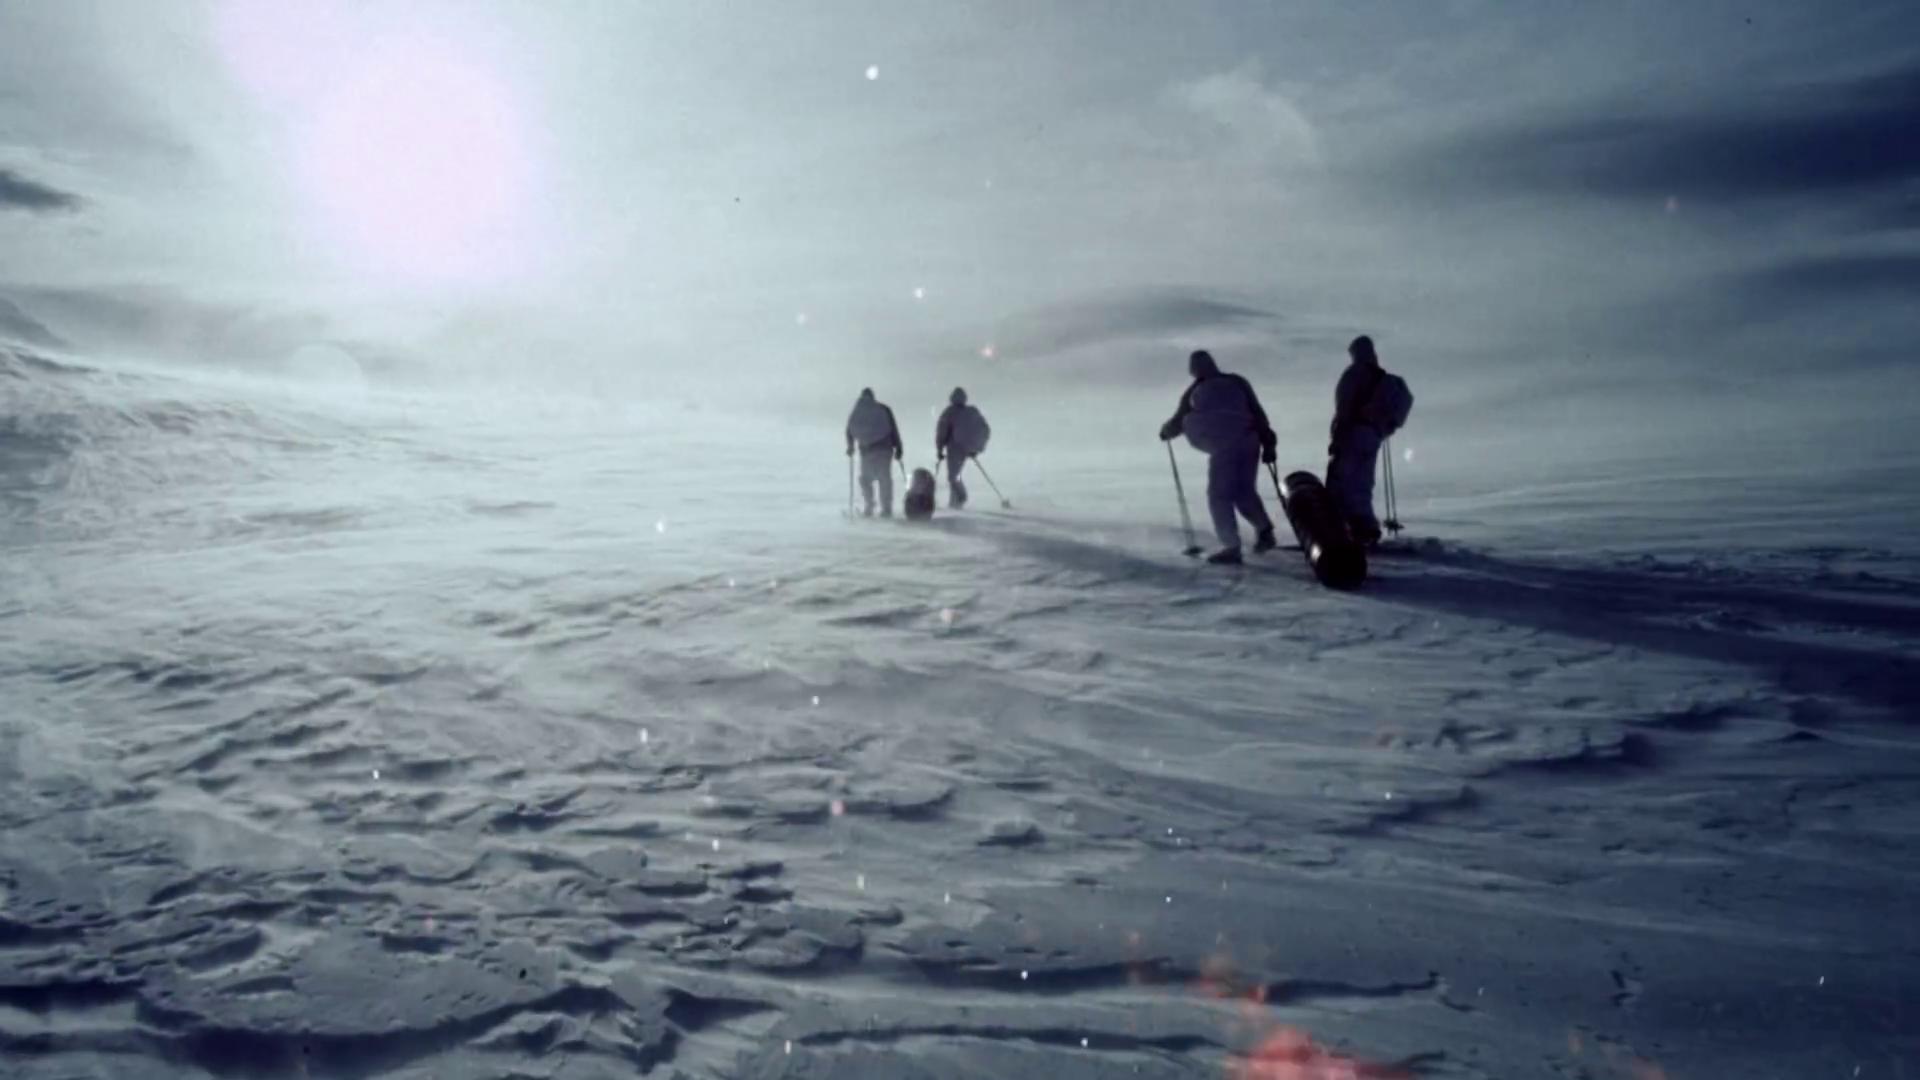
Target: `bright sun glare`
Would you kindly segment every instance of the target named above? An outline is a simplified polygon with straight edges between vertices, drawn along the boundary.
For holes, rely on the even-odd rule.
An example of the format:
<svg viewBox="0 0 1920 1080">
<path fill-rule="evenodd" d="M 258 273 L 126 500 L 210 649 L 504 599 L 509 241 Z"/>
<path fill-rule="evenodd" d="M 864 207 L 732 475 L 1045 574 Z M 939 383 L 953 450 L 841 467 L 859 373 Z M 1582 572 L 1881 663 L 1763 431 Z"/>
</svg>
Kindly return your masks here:
<svg viewBox="0 0 1920 1080">
<path fill-rule="evenodd" d="M 265 4 L 236 0 L 217 29 L 224 53 L 240 78 L 274 113 L 290 121 L 296 182 L 312 214 L 312 229 L 325 248 L 367 274 L 430 282 L 495 280 L 512 275 L 527 256 L 535 165 L 526 120 L 509 82 L 487 63 L 485 51 L 462 39 L 456 26 L 388 28 L 349 22 L 338 6 L 324 3 Z"/>
</svg>

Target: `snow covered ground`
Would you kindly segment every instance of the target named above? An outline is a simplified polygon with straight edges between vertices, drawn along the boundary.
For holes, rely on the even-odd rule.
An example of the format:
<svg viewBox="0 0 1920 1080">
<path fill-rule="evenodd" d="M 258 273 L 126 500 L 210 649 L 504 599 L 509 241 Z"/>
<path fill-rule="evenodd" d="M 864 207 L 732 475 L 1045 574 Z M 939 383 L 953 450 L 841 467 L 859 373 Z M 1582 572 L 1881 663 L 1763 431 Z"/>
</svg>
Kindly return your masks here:
<svg viewBox="0 0 1920 1080">
<path fill-rule="evenodd" d="M 1849 1078 L 1919 1075 L 1920 734 L 1913 728 L 1920 601 L 1920 469 L 1911 458 L 1812 473 L 1758 457 L 1690 470 L 1609 463 L 1493 479 L 1445 464 L 1444 447 L 1401 464 L 1403 511 L 1417 535 L 1353 596 L 1321 590 L 1291 552 L 1230 572 L 1183 561 L 1153 414 L 1130 419 L 1141 445 L 1103 463 L 1048 464 L 1004 421 L 990 462 L 1015 511 L 975 484 L 976 510 L 923 524 L 847 522 L 835 417 L 785 426 L 680 411 L 295 395 L 258 386 L 104 371 L 0 353 L 0 1061 L 16 1077 L 1241 1077 Z"/>
</svg>

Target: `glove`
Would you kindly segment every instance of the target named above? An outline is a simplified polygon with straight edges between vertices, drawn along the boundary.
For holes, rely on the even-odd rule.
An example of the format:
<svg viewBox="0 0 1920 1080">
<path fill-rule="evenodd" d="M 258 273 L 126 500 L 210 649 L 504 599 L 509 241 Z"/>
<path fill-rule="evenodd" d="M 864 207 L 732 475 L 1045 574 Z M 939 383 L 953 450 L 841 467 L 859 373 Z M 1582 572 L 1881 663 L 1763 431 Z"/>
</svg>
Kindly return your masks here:
<svg viewBox="0 0 1920 1080">
<path fill-rule="evenodd" d="M 903 461 L 904 453 L 903 448 L 896 446 L 895 451 L 895 457 L 896 461 Z"/>
<path fill-rule="evenodd" d="M 850 443 L 846 449 L 846 456 L 852 457 L 854 453 L 854 448 Z"/>
<path fill-rule="evenodd" d="M 1262 463 L 1268 465 L 1274 465 L 1277 461 L 1277 454 L 1276 447 L 1271 444 L 1263 446 L 1261 457 Z"/>
<path fill-rule="evenodd" d="M 1169 441 L 1181 435 L 1181 423 L 1177 420 L 1169 420 L 1160 427 L 1159 438 L 1163 441 Z"/>
</svg>

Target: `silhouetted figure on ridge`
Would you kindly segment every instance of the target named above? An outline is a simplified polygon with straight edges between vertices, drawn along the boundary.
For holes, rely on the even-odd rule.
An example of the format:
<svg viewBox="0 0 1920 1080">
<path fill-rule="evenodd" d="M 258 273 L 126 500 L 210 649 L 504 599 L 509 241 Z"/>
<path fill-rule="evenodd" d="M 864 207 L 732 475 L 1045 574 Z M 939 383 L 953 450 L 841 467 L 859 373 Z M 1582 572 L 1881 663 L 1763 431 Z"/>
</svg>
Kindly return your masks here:
<svg viewBox="0 0 1920 1080">
<path fill-rule="evenodd" d="M 877 401 L 871 387 L 862 390 L 849 416 L 845 429 L 847 454 L 852 457 L 859 450 L 859 482 L 863 497 L 865 516 L 872 517 L 875 511 L 875 483 L 879 485 L 881 517 L 891 517 L 893 510 L 893 462 L 902 459 L 904 451 L 893 412 L 888 406 Z"/>
<path fill-rule="evenodd" d="M 1209 353 L 1202 350 L 1191 353 L 1188 370 L 1195 380 L 1183 394 L 1175 413 L 1159 430 L 1163 442 L 1185 434 L 1190 445 L 1209 456 L 1207 501 L 1221 548 L 1207 559 L 1215 564 L 1238 564 L 1243 560 L 1236 511 L 1257 529 L 1255 552 L 1264 552 L 1275 547 L 1274 525 L 1258 493 L 1258 473 L 1261 462 L 1274 463 L 1277 438 L 1251 384 L 1242 376 L 1221 372 Z"/>
<path fill-rule="evenodd" d="M 1413 401 L 1405 382 L 1382 369 L 1371 338 L 1365 335 L 1354 338 L 1348 348 L 1350 363 L 1336 384 L 1334 416 L 1331 425 L 1326 485 L 1338 501 L 1354 538 L 1364 544 L 1373 545 L 1381 538 L 1381 525 L 1372 508 L 1377 458 L 1382 440 L 1392 435 L 1405 422 Z"/>
<path fill-rule="evenodd" d="M 946 462 L 949 481 L 949 506 L 954 509 L 962 508 L 969 497 L 961 475 L 968 461 L 986 449 L 991 433 L 991 428 L 978 408 L 968 403 L 968 397 L 964 388 L 955 388 L 950 395 L 950 405 L 941 413 L 936 426 L 936 455 Z"/>
</svg>

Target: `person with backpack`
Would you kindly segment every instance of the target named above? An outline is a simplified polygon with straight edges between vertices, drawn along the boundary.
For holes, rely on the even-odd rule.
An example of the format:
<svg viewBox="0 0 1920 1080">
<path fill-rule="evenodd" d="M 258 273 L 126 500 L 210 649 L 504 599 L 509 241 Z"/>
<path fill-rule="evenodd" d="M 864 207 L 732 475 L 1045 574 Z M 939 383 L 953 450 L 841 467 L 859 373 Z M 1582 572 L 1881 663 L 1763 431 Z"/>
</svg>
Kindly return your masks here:
<svg viewBox="0 0 1920 1080">
<path fill-rule="evenodd" d="M 1326 484 L 1340 504 L 1353 538 L 1370 546 L 1381 539 L 1381 525 L 1372 508 L 1377 457 L 1382 440 L 1389 437 L 1403 425 L 1412 407 L 1412 396 L 1404 380 L 1381 367 L 1371 337 L 1364 335 L 1355 338 L 1348 347 L 1350 363 L 1336 385 Z"/>
<path fill-rule="evenodd" d="M 875 483 L 879 485 L 881 516 L 891 518 L 893 511 L 893 489 L 892 470 L 894 462 L 903 459 L 904 451 L 893 412 L 888 406 L 877 401 L 873 389 L 867 388 L 862 390 L 849 416 L 845 430 L 847 456 L 852 457 L 859 450 L 859 481 L 865 505 L 864 516 L 873 517 L 875 510 Z"/>
<path fill-rule="evenodd" d="M 951 509 L 960 509 L 967 503 L 968 493 L 961 476 L 967 462 L 986 449 L 991 433 L 990 427 L 979 409 L 969 403 L 966 391 L 962 388 L 955 388 L 950 395 L 950 404 L 941 414 L 936 425 L 936 456 L 946 462 L 949 479 L 949 505 Z"/>
<path fill-rule="evenodd" d="M 1181 398 L 1175 414 L 1160 428 L 1160 438 L 1166 442 L 1184 434 L 1192 447 L 1209 455 L 1207 500 L 1221 548 L 1206 560 L 1215 564 L 1238 565 L 1242 560 L 1237 514 L 1245 516 L 1257 531 L 1255 553 L 1266 552 L 1276 546 L 1273 523 L 1258 493 L 1259 464 L 1275 462 L 1277 438 L 1251 385 L 1244 377 L 1220 371 L 1214 358 L 1204 349 L 1191 353 L 1188 369 L 1194 380 Z"/>
</svg>

